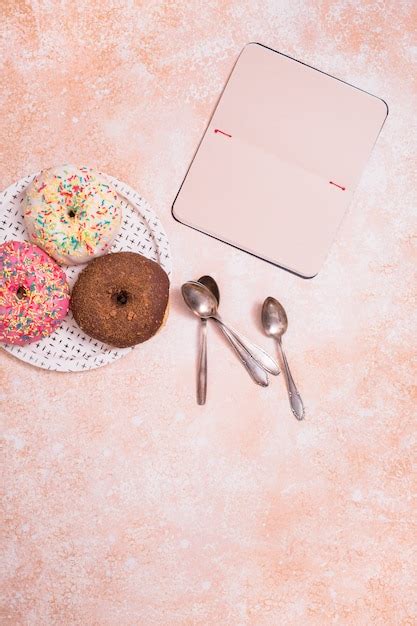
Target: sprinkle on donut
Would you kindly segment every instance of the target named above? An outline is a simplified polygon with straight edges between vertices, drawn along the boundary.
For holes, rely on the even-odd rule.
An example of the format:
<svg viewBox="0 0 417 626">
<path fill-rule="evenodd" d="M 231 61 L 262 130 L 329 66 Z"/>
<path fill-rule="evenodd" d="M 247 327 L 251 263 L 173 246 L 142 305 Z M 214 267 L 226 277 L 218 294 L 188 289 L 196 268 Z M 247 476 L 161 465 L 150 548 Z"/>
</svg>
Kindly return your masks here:
<svg viewBox="0 0 417 626">
<path fill-rule="evenodd" d="M 10 241 L 0 244 L 0 341 L 11 344 L 24 345 L 41 339 L 51 334 L 60 324 L 67 313 L 69 306 L 69 289 L 64 271 L 46 253 L 35 245 L 24 242 Z"/>
<path fill-rule="evenodd" d="M 83 263 L 108 252 L 119 230 L 122 216 L 121 204 L 117 193 L 108 180 L 87 167 L 76 168 L 72 164 L 43 171 L 37 175 L 28 189 L 24 202 L 24 217 L 30 239 L 60 263 L 71 265 Z"/>
</svg>

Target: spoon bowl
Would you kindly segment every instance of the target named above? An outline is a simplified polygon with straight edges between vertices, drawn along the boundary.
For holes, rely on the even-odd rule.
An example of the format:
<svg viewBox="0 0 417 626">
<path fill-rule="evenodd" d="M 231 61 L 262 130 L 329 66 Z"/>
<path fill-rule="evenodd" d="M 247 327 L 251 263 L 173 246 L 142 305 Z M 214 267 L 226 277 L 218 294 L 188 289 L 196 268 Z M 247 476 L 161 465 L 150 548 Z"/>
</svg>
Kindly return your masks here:
<svg viewBox="0 0 417 626">
<path fill-rule="evenodd" d="M 262 322 L 264 330 L 267 335 L 276 339 L 280 338 L 286 331 L 288 327 L 288 321 L 286 313 L 282 305 L 273 297 L 267 297 L 263 303 L 262 312 Z"/>
<path fill-rule="evenodd" d="M 182 285 L 181 289 L 184 300 L 190 310 L 198 317 L 205 319 L 216 316 L 217 312 L 217 302 L 215 297 L 211 291 L 204 285 L 196 281 L 189 281 Z"/>
<path fill-rule="evenodd" d="M 197 281 L 189 281 L 181 287 L 183 297 L 185 302 L 191 311 L 202 320 L 212 319 L 221 329 L 236 352 L 240 360 L 256 383 L 264 386 L 268 386 L 268 379 L 267 372 L 277 375 L 279 371 L 278 365 L 267 353 L 231 328 L 225 324 L 218 314 L 218 302 L 215 295 L 203 284 Z"/>
<path fill-rule="evenodd" d="M 216 299 L 217 303 L 218 306 L 220 302 L 220 293 L 219 288 L 215 279 L 208 275 L 204 275 L 198 279 L 198 282 L 202 284 L 209 289 Z"/>
</svg>

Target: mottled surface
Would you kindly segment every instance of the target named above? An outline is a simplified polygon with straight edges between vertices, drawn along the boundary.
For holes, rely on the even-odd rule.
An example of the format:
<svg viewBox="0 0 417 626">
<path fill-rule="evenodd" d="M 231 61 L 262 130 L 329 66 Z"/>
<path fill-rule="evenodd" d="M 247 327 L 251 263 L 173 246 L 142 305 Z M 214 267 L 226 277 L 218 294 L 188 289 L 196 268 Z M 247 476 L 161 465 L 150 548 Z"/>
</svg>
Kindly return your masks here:
<svg viewBox="0 0 417 626">
<path fill-rule="evenodd" d="M 194 382 L 197 323 L 184 309 L 175 290 L 168 324 L 155 338 L 107 368 L 79 374 L 59 374 L 33 369 L 1 351 L 1 395 L 4 426 L 4 623 L 31 625 L 129 626 L 134 625 L 253 626 L 347 624 L 417 624 L 415 553 L 415 395 L 413 372 L 416 250 L 413 240 L 416 179 L 415 125 L 417 40 L 413 31 L 417 16 L 414 2 L 201 1 L 177 2 L 1 0 L 1 188 L 39 168 L 66 162 L 85 163 L 123 179 L 144 194 L 162 219 L 172 243 L 175 288 L 184 280 L 210 272 L 220 279 L 223 315 L 267 348 L 273 347 L 259 329 L 259 307 L 265 295 L 274 295 L 285 304 L 291 322 L 285 345 L 308 412 L 305 423 L 296 423 L 289 411 L 282 379 L 263 390 L 255 387 L 215 331 L 209 328 L 209 398 L 205 409 L 195 405 Z M 391 112 L 328 262 L 315 280 L 304 281 L 174 223 L 169 208 L 220 90 L 241 47 L 248 41 L 261 41 L 386 98 Z"/>
</svg>

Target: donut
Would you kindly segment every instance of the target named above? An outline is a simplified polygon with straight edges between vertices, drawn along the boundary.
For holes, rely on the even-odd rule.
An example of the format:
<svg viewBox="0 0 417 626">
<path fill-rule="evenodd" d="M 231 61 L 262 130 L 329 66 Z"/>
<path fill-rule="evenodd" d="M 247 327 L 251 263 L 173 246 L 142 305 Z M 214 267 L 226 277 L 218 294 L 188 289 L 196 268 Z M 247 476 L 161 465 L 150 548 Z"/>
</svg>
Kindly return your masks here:
<svg viewBox="0 0 417 626">
<path fill-rule="evenodd" d="M 42 250 L 33 244 L 14 241 L 8 241 L 0 245 L 0 341 L 9 344 L 23 345 L 37 341 L 51 334 L 61 323 L 68 311 L 69 305 L 69 289 L 65 274 L 58 264 Z"/>
<path fill-rule="evenodd" d="M 30 240 L 43 249 L 59 263 L 69 265 L 81 264 L 107 252 L 119 230 L 122 216 L 122 210 L 117 192 L 107 180 L 87 167 L 78 168 L 71 165 L 67 165 L 42 171 L 34 179 L 28 188 L 23 203 L 24 218 Z"/>
<path fill-rule="evenodd" d="M 76 322 L 86 334 L 104 343 L 121 348 L 129 347 L 150 339 L 159 329 L 163 323 L 166 315 L 169 296 L 169 278 L 159 264 L 139 254 L 131 252 L 117 252 L 92 260 L 80 274 L 72 290 L 71 309 Z"/>
</svg>

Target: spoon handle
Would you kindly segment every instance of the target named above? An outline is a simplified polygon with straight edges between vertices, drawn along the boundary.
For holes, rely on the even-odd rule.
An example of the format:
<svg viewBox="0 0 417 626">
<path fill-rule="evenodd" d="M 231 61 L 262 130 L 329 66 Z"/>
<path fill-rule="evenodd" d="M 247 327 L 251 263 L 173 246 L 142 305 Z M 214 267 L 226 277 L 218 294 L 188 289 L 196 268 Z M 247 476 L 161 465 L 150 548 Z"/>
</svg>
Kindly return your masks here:
<svg viewBox="0 0 417 626">
<path fill-rule="evenodd" d="M 287 390 L 289 398 L 291 408 L 294 415 L 298 420 L 304 420 L 304 408 L 302 400 L 292 377 L 290 370 L 284 351 L 282 347 L 281 339 L 276 339 L 277 343 L 278 349 L 283 365 L 284 376 L 286 381 Z"/>
<path fill-rule="evenodd" d="M 256 384 L 264 387 L 268 386 L 269 382 L 268 376 L 264 368 L 259 365 L 241 345 L 235 338 L 228 328 L 223 325 L 217 318 L 211 318 L 216 322 L 234 350 L 239 359 L 246 369 L 249 374 Z"/>
<path fill-rule="evenodd" d="M 204 405 L 206 401 L 207 387 L 207 319 L 201 319 L 200 348 L 197 370 L 197 401 L 198 405 Z"/>
<path fill-rule="evenodd" d="M 235 340 L 249 355 L 256 362 L 266 371 L 274 375 L 278 375 L 280 372 L 278 365 L 275 360 L 271 357 L 262 349 L 258 346 L 254 344 L 241 334 L 230 327 L 225 325 L 221 318 L 217 317 L 215 318 L 222 328 L 226 329 L 228 332 Z"/>
</svg>

